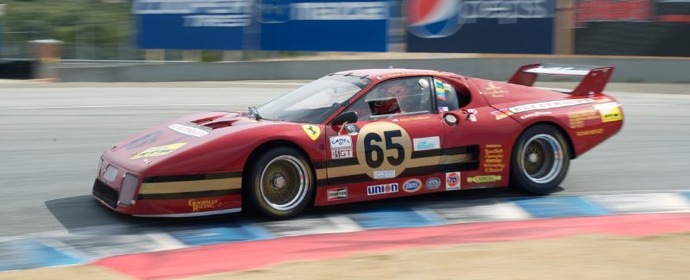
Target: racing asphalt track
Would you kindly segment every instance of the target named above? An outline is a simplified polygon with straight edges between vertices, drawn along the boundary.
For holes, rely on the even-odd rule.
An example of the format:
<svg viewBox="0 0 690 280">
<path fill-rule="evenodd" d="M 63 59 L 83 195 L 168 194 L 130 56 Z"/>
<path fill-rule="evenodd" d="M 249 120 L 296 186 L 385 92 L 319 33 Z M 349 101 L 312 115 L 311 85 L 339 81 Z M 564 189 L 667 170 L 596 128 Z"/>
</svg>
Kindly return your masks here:
<svg viewBox="0 0 690 280">
<path fill-rule="evenodd" d="M 246 110 L 247 106 L 259 104 L 300 84 L 296 82 L 217 82 L 209 83 L 142 84 L 42 84 L 22 83 L 0 84 L 0 185 L 2 189 L 0 199 L 1 226 L 0 239 L 51 231 L 76 232 L 94 227 L 129 227 L 153 229 L 175 226 L 204 224 L 208 225 L 237 218 L 233 215 L 202 219 L 177 220 L 132 218 L 115 214 L 96 203 L 90 193 L 100 152 L 112 143 L 132 133 L 171 118 L 193 112 L 211 110 Z M 690 86 L 686 84 L 657 85 L 643 84 L 611 84 L 606 90 L 624 104 L 625 122 L 622 132 L 588 153 L 572 162 L 569 175 L 562 185 L 563 189 L 551 196 L 621 193 L 635 194 L 690 190 L 690 109 Z M 510 197 L 523 195 L 505 189 L 494 189 L 450 193 L 407 199 L 400 199 L 313 210 L 309 212 L 324 215 L 397 206 L 414 207 L 431 202 L 440 204 L 489 197 Z M 250 221 L 263 221 L 257 217 L 241 217 Z M 568 87 L 561 84 L 543 84 L 547 86 Z"/>
</svg>

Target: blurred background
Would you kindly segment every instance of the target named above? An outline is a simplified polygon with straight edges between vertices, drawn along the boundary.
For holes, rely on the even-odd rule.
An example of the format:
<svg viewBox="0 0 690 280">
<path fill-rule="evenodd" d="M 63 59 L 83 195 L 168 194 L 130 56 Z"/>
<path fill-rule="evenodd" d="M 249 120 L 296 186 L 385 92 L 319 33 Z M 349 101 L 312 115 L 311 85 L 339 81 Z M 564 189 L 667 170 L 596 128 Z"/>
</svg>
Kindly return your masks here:
<svg viewBox="0 0 690 280">
<path fill-rule="evenodd" d="M 428 52 L 517 53 L 656 56 L 690 56 L 690 0 L 452 0 L 448 1 L 358 0 L 340 1 L 326 0 L 157 0 L 4 0 L 0 6 L 0 53 L 3 58 L 31 58 L 31 42 L 38 40 L 57 40 L 61 42 L 61 58 L 66 59 L 109 60 L 145 60 L 147 50 L 165 50 L 162 59 L 181 60 L 188 58 L 216 61 L 229 57 L 235 60 L 280 55 L 298 55 L 302 52 Z M 186 58 L 183 51 L 199 51 L 196 57 L 190 54 Z M 224 51 L 235 51 L 224 56 Z"/>
<path fill-rule="evenodd" d="M 545 54 L 690 57 L 690 0 L 351 0 L 347 1 L 323 0 L 7 0 L 0 2 L 0 78 L 32 78 L 33 63 L 108 61 L 236 61 L 305 56 L 333 52 L 364 53 L 368 52 Z"/>
</svg>

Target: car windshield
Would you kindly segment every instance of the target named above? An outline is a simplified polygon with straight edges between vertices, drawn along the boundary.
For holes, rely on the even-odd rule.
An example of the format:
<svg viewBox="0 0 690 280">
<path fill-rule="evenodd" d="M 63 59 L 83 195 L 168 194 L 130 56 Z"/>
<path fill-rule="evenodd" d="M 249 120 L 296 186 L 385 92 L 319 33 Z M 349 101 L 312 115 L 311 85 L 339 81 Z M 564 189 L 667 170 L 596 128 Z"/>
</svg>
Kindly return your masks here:
<svg viewBox="0 0 690 280">
<path fill-rule="evenodd" d="M 331 115 L 347 101 L 369 84 L 372 80 L 356 76 L 350 76 L 333 74 L 316 80 L 284 94 L 256 109 L 259 116 L 264 119 L 279 120 L 294 122 L 319 124 L 323 122 L 327 117 Z"/>
</svg>

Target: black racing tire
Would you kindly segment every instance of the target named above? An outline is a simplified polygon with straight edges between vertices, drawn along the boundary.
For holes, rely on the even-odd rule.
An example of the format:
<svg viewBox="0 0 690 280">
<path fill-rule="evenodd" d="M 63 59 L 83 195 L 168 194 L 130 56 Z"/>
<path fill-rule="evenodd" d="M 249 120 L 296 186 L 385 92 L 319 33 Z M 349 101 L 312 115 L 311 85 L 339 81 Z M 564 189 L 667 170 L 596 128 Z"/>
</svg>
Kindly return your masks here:
<svg viewBox="0 0 690 280">
<path fill-rule="evenodd" d="M 562 132 L 554 126 L 545 124 L 540 124 L 527 128 L 520 136 L 514 146 L 511 161 L 511 170 L 510 185 L 515 189 L 535 194 L 547 194 L 553 192 L 565 178 L 568 170 L 571 156 L 570 148 L 566 139 Z"/>
<path fill-rule="evenodd" d="M 301 152 L 289 147 L 278 147 L 270 149 L 259 155 L 249 168 L 249 175 L 246 179 L 246 194 L 254 210 L 265 216 L 278 219 L 285 219 L 293 217 L 301 213 L 311 202 L 314 192 L 315 185 L 314 172 L 309 162 Z"/>
</svg>

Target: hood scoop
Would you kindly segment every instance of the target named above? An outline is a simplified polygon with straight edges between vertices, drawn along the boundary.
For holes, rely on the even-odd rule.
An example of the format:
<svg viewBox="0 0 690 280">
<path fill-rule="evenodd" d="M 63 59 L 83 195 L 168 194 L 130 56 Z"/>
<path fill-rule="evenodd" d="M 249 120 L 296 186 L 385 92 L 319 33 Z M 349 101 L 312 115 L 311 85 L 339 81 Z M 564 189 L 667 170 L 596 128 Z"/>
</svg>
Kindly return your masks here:
<svg viewBox="0 0 690 280">
<path fill-rule="evenodd" d="M 219 115 L 192 121 L 195 124 L 213 129 L 215 129 L 232 126 L 236 121 L 240 120 L 239 115 L 235 113 L 233 114 Z"/>
</svg>

